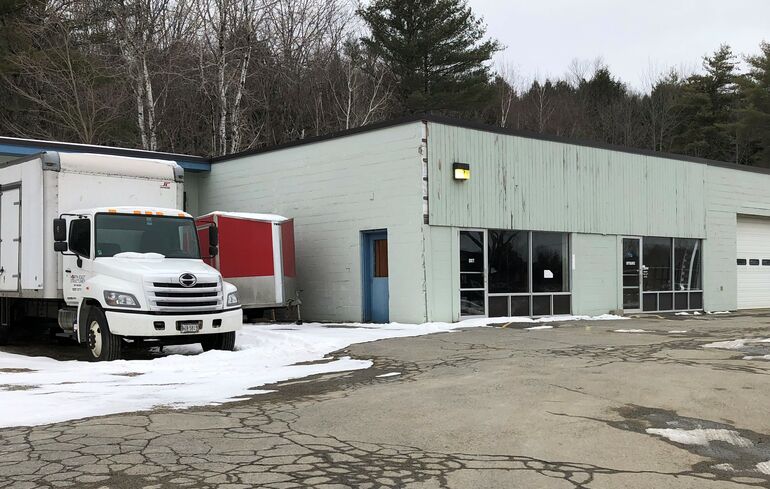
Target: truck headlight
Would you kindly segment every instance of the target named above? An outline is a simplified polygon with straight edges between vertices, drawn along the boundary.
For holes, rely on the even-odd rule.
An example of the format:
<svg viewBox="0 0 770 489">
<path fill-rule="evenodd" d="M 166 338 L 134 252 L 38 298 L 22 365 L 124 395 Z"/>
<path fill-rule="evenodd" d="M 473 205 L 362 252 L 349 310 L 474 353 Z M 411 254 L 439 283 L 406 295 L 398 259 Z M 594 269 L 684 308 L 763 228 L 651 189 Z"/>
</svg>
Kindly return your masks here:
<svg viewBox="0 0 770 489">
<path fill-rule="evenodd" d="M 228 294 L 227 299 L 227 306 L 234 306 L 239 304 L 239 300 L 238 297 L 237 292 L 232 292 Z"/>
<path fill-rule="evenodd" d="M 126 293 L 111 291 L 105 291 L 104 294 L 105 302 L 110 306 L 119 307 L 136 308 L 140 307 L 138 301 L 134 295 Z"/>
</svg>

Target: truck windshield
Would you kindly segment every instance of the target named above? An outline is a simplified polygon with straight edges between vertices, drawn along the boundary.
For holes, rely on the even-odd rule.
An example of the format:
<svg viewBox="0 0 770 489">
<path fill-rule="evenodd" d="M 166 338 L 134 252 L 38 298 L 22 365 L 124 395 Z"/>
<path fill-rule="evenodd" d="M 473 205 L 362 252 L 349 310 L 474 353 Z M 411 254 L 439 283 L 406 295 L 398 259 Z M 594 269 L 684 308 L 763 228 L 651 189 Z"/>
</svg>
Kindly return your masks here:
<svg viewBox="0 0 770 489">
<path fill-rule="evenodd" d="M 95 218 L 95 258 L 110 257 L 123 252 L 152 253 L 158 253 L 163 255 L 167 258 L 177 258 L 196 259 L 200 258 L 196 228 L 194 222 L 191 218 L 160 216 L 116 214 L 97 214 Z"/>
</svg>

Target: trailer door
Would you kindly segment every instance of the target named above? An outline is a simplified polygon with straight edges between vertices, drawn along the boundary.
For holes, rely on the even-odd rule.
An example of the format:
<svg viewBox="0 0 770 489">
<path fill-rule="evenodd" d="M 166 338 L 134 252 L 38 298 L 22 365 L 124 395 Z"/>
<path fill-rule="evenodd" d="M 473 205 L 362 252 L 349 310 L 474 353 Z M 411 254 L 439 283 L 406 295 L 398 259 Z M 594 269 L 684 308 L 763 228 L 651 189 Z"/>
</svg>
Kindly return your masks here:
<svg viewBox="0 0 770 489">
<path fill-rule="evenodd" d="M 4 189 L 0 194 L 0 291 L 15 291 L 19 290 L 20 256 L 20 231 L 21 209 L 20 188 Z"/>
</svg>

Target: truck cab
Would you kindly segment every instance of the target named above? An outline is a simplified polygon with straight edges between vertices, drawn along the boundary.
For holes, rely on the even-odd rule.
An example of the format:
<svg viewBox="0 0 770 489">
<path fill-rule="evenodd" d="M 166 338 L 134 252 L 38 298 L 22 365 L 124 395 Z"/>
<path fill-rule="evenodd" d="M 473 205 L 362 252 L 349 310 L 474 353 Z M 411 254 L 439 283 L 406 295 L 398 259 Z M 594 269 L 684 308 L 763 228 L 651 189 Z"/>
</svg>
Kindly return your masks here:
<svg viewBox="0 0 770 489">
<path fill-rule="evenodd" d="M 233 350 L 235 343 L 235 331 L 242 326 L 242 314 L 236 287 L 224 281 L 218 271 L 205 263 L 201 255 L 195 223 L 192 216 L 182 211 L 164 208 L 122 206 L 81 209 L 65 213 L 53 220 L 54 250 L 62 254 L 60 273 L 64 306 L 59 311 L 58 321 L 64 331 L 72 331 L 79 342 L 86 344 L 95 360 L 112 360 L 120 357 L 123 346 L 129 342 L 151 342 L 159 344 L 202 343 L 203 349 Z M 216 226 L 209 229 L 209 255 L 217 255 L 218 236 Z"/>
</svg>

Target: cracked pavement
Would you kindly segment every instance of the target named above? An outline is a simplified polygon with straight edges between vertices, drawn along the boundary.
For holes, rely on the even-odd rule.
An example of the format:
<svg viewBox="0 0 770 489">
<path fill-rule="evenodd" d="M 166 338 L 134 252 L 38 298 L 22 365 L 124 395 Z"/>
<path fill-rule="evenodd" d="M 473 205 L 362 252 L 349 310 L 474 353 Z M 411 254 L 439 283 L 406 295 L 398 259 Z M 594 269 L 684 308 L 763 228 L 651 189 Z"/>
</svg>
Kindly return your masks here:
<svg viewBox="0 0 770 489">
<path fill-rule="evenodd" d="M 243 401 L 187 410 L 163 410 L 107 416 L 36 427 L 0 429 L 0 488 L 68 487 L 79 488 L 297 488 L 301 487 L 408 488 L 524 487 L 573 488 L 651 487 L 702 488 L 770 487 L 770 476 L 756 467 L 770 459 L 770 418 L 767 414 L 770 361 L 744 359 L 744 352 L 701 348 L 703 344 L 730 339 L 770 337 L 770 317 L 756 315 L 559 323 L 551 330 L 528 331 L 516 328 L 480 328 L 414 338 L 392 339 L 353 346 L 338 353 L 375 361 L 372 369 L 319 376 L 260 387 L 275 391 Z M 719 441 L 703 446 L 683 445 L 646 433 L 645 429 L 663 427 L 728 429 L 738 431 L 751 445 L 738 447 Z M 619 328 L 649 330 L 645 333 L 614 333 Z M 400 375 L 376 377 L 394 371 Z"/>
</svg>

